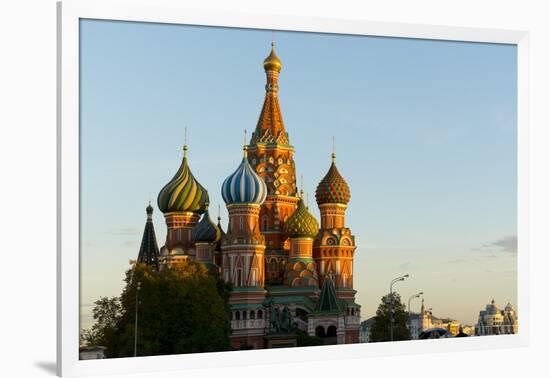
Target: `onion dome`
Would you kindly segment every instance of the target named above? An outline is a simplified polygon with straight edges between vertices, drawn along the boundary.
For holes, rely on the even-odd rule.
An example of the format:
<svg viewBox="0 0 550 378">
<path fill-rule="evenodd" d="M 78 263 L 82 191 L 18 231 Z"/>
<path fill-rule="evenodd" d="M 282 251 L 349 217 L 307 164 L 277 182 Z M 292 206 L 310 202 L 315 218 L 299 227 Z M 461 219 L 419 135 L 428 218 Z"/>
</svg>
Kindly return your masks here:
<svg viewBox="0 0 550 378">
<path fill-rule="evenodd" d="M 269 56 L 264 60 L 263 64 L 265 71 L 275 71 L 280 72 L 282 68 L 282 63 L 278 57 L 277 56 L 274 49 L 274 43 L 272 43 L 272 48 Z"/>
<path fill-rule="evenodd" d="M 304 237 L 313 238 L 319 233 L 319 225 L 316 219 L 310 212 L 308 208 L 304 203 L 303 199 L 300 199 L 296 211 L 285 221 L 284 227 L 286 235 L 291 238 L 297 238 Z"/>
<path fill-rule="evenodd" d="M 207 190 L 195 179 L 189 168 L 187 157 L 187 146 L 184 146 L 184 158 L 178 171 L 168 184 L 166 184 L 159 194 L 157 199 L 158 207 L 163 213 L 178 212 L 192 212 L 200 214 L 204 213 L 209 198 Z"/>
<path fill-rule="evenodd" d="M 315 194 L 316 200 L 319 205 L 330 203 L 331 204 L 347 204 L 352 196 L 348 185 L 337 169 L 335 162 L 335 155 L 333 152 L 332 157 L 332 163 L 327 173 L 318 185 Z"/>
<path fill-rule="evenodd" d="M 226 178 L 222 185 L 221 194 L 226 204 L 254 204 L 261 205 L 265 201 L 267 193 L 267 188 L 265 183 L 262 178 L 258 175 L 250 165 L 247 158 L 247 153 L 245 147 L 242 161 L 236 171 Z"/>
<path fill-rule="evenodd" d="M 487 312 L 492 315 L 500 313 L 500 309 L 498 307 L 495 303 L 494 298 L 491 302 L 491 304 L 487 306 Z"/>
<path fill-rule="evenodd" d="M 192 230 L 191 233 L 192 240 L 196 243 L 213 243 L 218 241 L 221 237 L 221 230 L 214 224 L 210 218 L 209 213 L 207 208 L 203 214 L 202 218 Z"/>
</svg>

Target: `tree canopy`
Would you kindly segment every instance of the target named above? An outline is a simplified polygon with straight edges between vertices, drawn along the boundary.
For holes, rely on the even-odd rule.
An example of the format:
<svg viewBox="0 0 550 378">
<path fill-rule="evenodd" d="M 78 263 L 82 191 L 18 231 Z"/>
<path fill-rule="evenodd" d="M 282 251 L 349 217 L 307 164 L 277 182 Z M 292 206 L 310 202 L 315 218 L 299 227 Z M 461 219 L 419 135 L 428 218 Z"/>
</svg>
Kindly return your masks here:
<svg viewBox="0 0 550 378">
<path fill-rule="evenodd" d="M 144 264 L 138 264 L 126 272 L 126 285 L 120 297 L 108 298 L 104 297 L 95 302 L 93 316 L 96 322 L 90 331 L 83 331 L 83 338 L 91 344 L 106 346 L 106 357 L 126 357 L 134 355 L 134 339 L 136 308 L 136 291 L 139 284 L 138 300 L 137 356 L 204 352 L 228 350 L 230 330 L 228 302 L 230 287 L 218 278 L 209 274 L 203 264 L 189 261 L 166 270 L 158 271 Z"/>
<path fill-rule="evenodd" d="M 401 298 L 399 294 L 394 293 L 392 294 L 388 294 L 381 298 L 381 302 L 377 310 L 375 318 L 370 330 L 369 340 L 375 342 L 390 341 L 390 308 L 393 308 L 393 322 L 394 326 L 393 333 L 393 341 L 406 340 L 410 340 L 411 337 L 410 332 L 407 326 L 407 320 L 408 316 L 405 310 L 405 305 L 401 303 Z M 393 298 L 393 306 L 391 304 Z"/>
</svg>

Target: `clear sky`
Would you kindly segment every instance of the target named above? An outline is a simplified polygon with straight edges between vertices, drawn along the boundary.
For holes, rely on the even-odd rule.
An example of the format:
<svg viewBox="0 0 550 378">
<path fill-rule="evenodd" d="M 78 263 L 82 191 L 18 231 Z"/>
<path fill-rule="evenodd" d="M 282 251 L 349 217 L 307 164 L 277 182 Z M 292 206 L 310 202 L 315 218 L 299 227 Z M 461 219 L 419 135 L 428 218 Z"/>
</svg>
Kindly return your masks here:
<svg viewBox="0 0 550 378">
<path fill-rule="evenodd" d="M 319 215 L 314 199 L 315 187 L 329 168 L 332 136 L 336 137 L 337 165 L 353 192 L 347 213 L 347 223 L 356 237 L 354 284 L 364 320 L 374 314 L 382 296 L 388 292 L 390 280 L 408 272 L 412 277 L 394 287 L 405 299 L 422 289 L 427 307 L 432 307 L 435 315 L 474 324 L 481 309 L 493 299 L 503 308 L 509 301 L 516 307 L 516 84 L 516 46 L 276 31 L 274 35 L 277 53 L 284 65 L 280 77 L 280 104 L 295 156 L 298 175 L 303 174 L 313 213 Z M 254 130 L 264 98 L 265 75 L 261 63 L 270 51 L 271 31 L 87 20 L 81 21 L 81 327 L 90 327 L 92 303 L 101 296 L 119 295 L 130 259 L 136 259 L 146 218 L 145 209 L 150 194 L 155 209 L 154 224 L 160 248 L 166 236 L 163 216 L 156 207 L 156 195 L 178 169 L 183 155 L 184 127 L 188 127 L 190 167 L 196 178 L 209 190 L 212 210 L 222 204 L 222 221 L 225 226 L 228 217 L 219 190 L 224 179 L 238 166 L 242 156 L 243 129 Z M 415 299 L 412 310 L 418 311 L 421 302 Z"/>
</svg>

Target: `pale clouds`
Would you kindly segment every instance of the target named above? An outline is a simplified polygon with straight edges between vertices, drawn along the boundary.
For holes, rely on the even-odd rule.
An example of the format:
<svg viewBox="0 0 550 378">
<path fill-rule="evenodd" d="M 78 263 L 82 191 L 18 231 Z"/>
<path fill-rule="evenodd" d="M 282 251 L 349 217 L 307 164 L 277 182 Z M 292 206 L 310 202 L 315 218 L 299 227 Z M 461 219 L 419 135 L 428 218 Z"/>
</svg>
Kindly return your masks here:
<svg viewBox="0 0 550 378">
<path fill-rule="evenodd" d="M 123 228 L 118 228 L 108 231 L 108 233 L 116 235 L 135 235 L 139 233 L 139 230 L 135 227 L 125 227 Z"/>
<path fill-rule="evenodd" d="M 485 255 L 485 257 L 494 258 L 498 257 L 497 255 L 502 253 L 515 254 L 517 253 L 517 235 L 510 235 L 508 236 L 504 236 L 492 242 L 485 244 L 480 247 L 472 248 L 471 251 L 481 253 Z"/>
<path fill-rule="evenodd" d="M 490 244 L 493 246 L 505 252 L 516 253 L 517 253 L 517 237 L 516 235 L 512 235 L 510 236 L 506 236 L 497 240 Z"/>
</svg>

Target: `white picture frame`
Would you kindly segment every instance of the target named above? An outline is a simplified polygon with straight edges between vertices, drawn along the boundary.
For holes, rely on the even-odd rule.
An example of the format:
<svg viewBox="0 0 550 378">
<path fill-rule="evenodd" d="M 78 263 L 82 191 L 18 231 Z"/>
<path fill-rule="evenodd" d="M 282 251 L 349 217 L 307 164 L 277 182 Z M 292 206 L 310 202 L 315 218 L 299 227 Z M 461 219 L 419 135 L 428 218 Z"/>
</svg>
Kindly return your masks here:
<svg viewBox="0 0 550 378">
<path fill-rule="evenodd" d="M 137 0 L 130 2 L 112 0 L 108 2 L 79 1 L 58 3 L 58 157 L 58 198 L 57 315 L 57 374 L 64 376 L 73 376 L 182 370 L 211 366 L 244 366 L 252 364 L 267 364 L 276 361 L 295 362 L 418 353 L 432 353 L 444 351 L 462 351 L 527 346 L 529 341 L 529 295 L 528 158 L 528 83 L 529 34 L 523 31 L 465 28 L 442 26 L 299 17 L 270 14 L 251 14 L 205 10 L 187 9 L 176 1 L 155 1 Z M 492 337 L 481 337 L 447 340 L 343 345 L 289 349 L 276 349 L 252 351 L 243 351 L 96 360 L 79 360 L 79 105 L 79 19 L 96 19 L 232 27 L 378 36 L 476 42 L 517 44 L 518 74 L 518 233 L 518 310 L 522 319 L 518 334 Z"/>
</svg>

